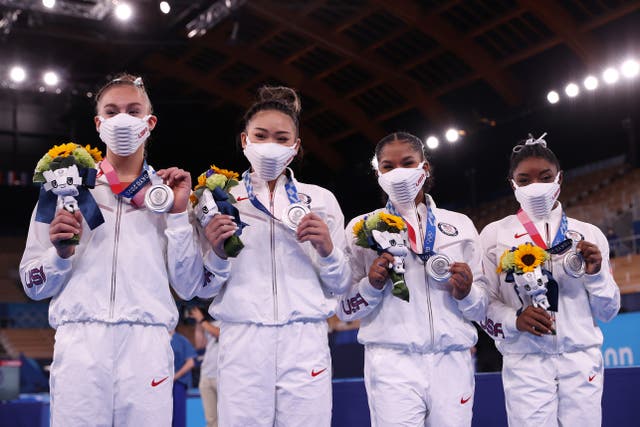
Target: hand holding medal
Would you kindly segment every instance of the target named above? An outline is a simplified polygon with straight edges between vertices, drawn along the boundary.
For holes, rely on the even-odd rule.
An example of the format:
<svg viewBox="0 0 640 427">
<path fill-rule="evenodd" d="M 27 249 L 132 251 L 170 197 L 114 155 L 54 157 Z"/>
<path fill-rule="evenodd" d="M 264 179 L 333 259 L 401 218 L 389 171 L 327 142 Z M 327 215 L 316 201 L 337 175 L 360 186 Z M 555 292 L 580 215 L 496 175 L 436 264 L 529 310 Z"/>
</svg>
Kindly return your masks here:
<svg viewBox="0 0 640 427">
<path fill-rule="evenodd" d="M 596 274 L 600 271 L 602 262 L 602 255 L 599 249 L 595 244 L 583 240 L 577 243 L 577 250 L 583 259 L 584 264 L 585 263 L 584 270 L 588 275 Z"/>
<path fill-rule="evenodd" d="M 186 210 L 191 188 L 191 177 L 190 173 L 176 167 L 158 170 L 155 174 L 159 179 L 155 181 L 153 173 L 151 177 L 152 184 L 145 194 L 145 204 L 147 208 L 155 212 L 160 212 L 180 213 Z"/>
<path fill-rule="evenodd" d="M 311 242 L 312 246 L 314 247 L 321 257 L 327 257 L 333 250 L 333 245 L 329 229 L 327 225 L 320 216 L 314 213 L 310 212 L 306 205 L 301 205 L 306 209 L 301 211 L 288 209 L 288 212 L 294 216 L 303 215 L 298 218 L 297 227 L 293 228 L 296 232 L 296 236 L 299 242 Z M 306 211 L 310 213 L 301 214 Z M 295 218 L 292 222 L 295 224 Z"/>
<path fill-rule="evenodd" d="M 452 287 L 451 292 L 453 297 L 458 300 L 462 300 L 464 298 L 470 293 L 473 280 L 473 275 L 468 264 L 459 262 L 455 262 L 449 266 L 450 279 L 449 277 L 448 282 Z"/>
</svg>

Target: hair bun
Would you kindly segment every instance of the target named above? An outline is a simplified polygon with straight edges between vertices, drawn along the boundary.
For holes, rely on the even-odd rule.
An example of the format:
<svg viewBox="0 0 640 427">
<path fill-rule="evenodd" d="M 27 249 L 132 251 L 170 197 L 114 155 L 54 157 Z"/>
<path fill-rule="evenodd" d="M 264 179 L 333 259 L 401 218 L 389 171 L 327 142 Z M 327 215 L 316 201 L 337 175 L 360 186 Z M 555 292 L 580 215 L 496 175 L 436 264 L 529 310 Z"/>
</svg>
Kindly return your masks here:
<svg viewBox="0 0 640 427">
<path fill-rule="evenodd" d="M 258 91 L 258 102 L 279 102 L 285 105 L 297 115 L 299 115 L 301 110 L 301 101 L 295 90 L 291 88 L 282 86 L 263 86 Z"/>
</svg>

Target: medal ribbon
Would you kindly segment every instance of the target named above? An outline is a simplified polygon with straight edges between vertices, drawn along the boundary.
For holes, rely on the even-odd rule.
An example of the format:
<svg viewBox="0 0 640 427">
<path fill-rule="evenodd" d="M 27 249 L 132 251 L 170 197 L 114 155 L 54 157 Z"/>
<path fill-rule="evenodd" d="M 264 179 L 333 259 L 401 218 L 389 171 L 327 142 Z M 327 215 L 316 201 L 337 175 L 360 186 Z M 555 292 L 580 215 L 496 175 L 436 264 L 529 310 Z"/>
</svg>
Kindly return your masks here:
<svg viewBox="0 0 640 427">
<path fill-rule="evenodd" d="M 524 210 L 520 209 L 517 214 L 518 219 L 525 229 L 535 244 L 553 254 L 561 253 L 568 249 L 572 245 L 572 241 L 570 239 L 566 239 L 565 235 L 568 230 L 568 221 L 565 213 L 563 210 L 560 226 L 550 248 L 548 248 L 544 240 L 541 236 L 535 225 L 528 215 Z"/>
<path fill-rule="evenodd" d="M 132 182 L 126 187 L 121 183 L 113 166 L 112 166 L 105 157 L 100 164 L 100 168 L 107 180 L 113 193 L 130 201 L 134 207 L 139 208 L 144 205 L 144 198 L 147 188 L 147 184 L 159 181 L 159 177 L 156 176 L 152 167 L 147 164 L 144 160 L 142 173 Z"/>
<path fill-rule="evenodd" d="M 245 186 L 248 198 L 254 207 L 276 220 L 281 222 L 281 220 L 275 217 L 257 198 L 253 190 L 250 174 L 250 170 L 248 168 L 242 175 L 242 180 Z M 296 186 L 292 179 L 287 175 L 287 181 L 285 184 L 285 188 L 288 199 L 291 204 L 300 202 Z"/>
<path fill-rule="evenodd" d="M 427 213 L 427 220 L 425 230 L 425 235 L 423 241 L 422 253 L 418 252 L 416 240 L 416 235 L 415 231 L 408 221 L 404 221 L 407 227 L 407 232 L 411 249 L 424 263 L 432 256 L 436 254 L 433 250 L 436 236 L 436 221 L 435 216 L 430 208 L 430 205 L 427 201 L 426 205 Z M 389 199 L 386 206 L 387 211 L 393 215 L 402 217 L 397 211 Z"/>
</svg>

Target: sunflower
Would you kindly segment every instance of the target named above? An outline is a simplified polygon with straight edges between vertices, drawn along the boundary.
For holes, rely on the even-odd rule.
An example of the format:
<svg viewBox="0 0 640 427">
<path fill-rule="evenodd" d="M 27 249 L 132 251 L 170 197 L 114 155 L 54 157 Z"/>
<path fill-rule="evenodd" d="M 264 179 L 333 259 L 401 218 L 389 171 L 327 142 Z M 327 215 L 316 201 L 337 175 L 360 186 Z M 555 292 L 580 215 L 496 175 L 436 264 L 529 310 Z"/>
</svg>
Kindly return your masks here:
<svg viewBox="0 0 640 427">
<path fill-rule="evenodd" d="M 93 148 L 88 144 L 84 147 L 94 160 L 96 162 L 100 162 L 102 159 L 102 152 L 96 147 L 97 148 Z"/>
<path fill-rule="evenodd" d="M 391 228 L 395 228 L 397 232 L 405 229 L 405 224 L 402 218 L 398 216 L 385 213 L 386 212 L 380 212 L 380 219 L 385 223 Z"/>
<path fill-rule="evenodd" d="M 504 271 L 508 271 L 513 270 L 515 266 L 514 259 L 514 250 L 505 250 L 501 256 L 496 270 L 497 273 L 500 273 Z"/>
<path fill-rule="evenodd" d="M 205 186 L 207 177 L 205 173 L 204 173 L 198 176 L 198 182 L 196 186 L 195 185 L 194 190 L 196 190 Z"/>
<path fill-rule="evenodd" d="M 523 273 L 532 272 L 537 267 L 546 261 L 549 255 L 541 248 L 530 244 L 522 244 L 514 252 L 514 263 L 516 268 L 522 270 Z"/>
<path fill-rule="evenodd" d="M 236 181 L 239 177 L 239 173 L 225 169 L 223 169 L 219 168 L 214 165 L 211 165 L 211 170 L 213 170 L 216 174 L 220 174 L 224 176 L 228 179 L 236 179 Z"/>
<path fill-rule="evenodd" d="M 57 145 L 52 148 L 48 151 L 49 156 L 53 159 L 60 157 L 67 157 L 72 154 L 72 152 L 79 146 L 72 142 L 65 144 Z"/>
<path fill-rule="evenodd" d="M 190 203 L 191 201 L 192 206 L 195 206 L 198 202 L 198 197 L 193 193 L 191 193 L 189 197 Z"/>
<path fill-rule="evenodd" d="M 365 219 L 362 219 L 355 223 L 352 230 L 355 237 L 358 237 L 359 233 L 363 230 L 364 220 Z"/>
</svg>

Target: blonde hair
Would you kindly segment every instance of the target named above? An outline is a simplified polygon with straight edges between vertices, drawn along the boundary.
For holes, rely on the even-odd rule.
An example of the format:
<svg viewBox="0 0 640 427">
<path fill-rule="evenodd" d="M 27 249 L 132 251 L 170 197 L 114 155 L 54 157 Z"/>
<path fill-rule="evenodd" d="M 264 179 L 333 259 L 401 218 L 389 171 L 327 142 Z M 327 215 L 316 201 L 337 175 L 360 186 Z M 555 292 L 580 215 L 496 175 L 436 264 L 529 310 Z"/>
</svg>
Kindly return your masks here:
<svg viewBox="0 0 640 427">
<path fill-rule="evenodd" d="M 96 111 L 98 111 L 98 105 L 105 92 L 106 92 L 111 88 L 115 86 L 131 86 L 139 90 L 148 103 L 150 113 L 153 113 L 153 107 L 143 82 L 142 77 L 133 75 L 126 73 L 121 73 L 114 78 L 99 89 L 95 98 L 96 106 Z"/>
</svg>

